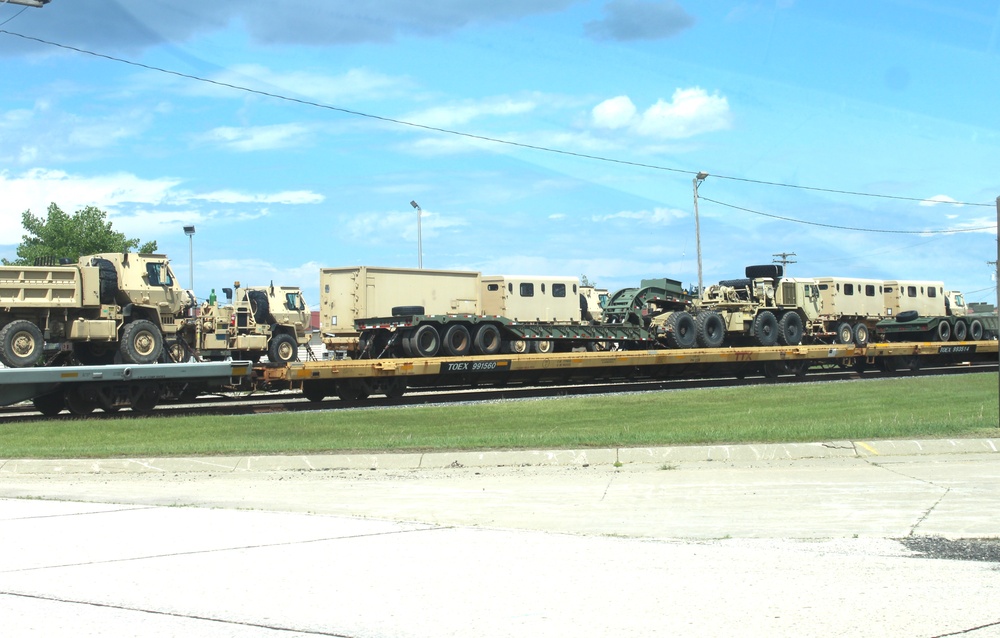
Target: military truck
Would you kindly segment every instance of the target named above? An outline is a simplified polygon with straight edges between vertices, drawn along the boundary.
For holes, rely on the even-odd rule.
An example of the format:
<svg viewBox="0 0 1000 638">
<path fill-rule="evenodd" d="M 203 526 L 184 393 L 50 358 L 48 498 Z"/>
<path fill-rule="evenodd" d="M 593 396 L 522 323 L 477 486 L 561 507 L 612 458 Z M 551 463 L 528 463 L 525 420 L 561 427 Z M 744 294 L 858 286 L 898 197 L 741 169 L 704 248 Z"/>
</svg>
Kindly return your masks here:
<svg viewBox="0 0 1000 638">
<path fill-rule="evenodd" d="M 299 347 L 308 345 L 310 338 L 310 312 L 298 287 L 286 286 L 243 287 L 236 281 L 233 288 L 222 288 L 228 302 L 224 305 L 216 305 L 212 297 L 202 305 L 194 329 L 186 332 L 171 353 L 173 360 L 182 361 L 192 356 L 209 360 L 231 358 L 256 362 L 265 354 L 272 363 L 285 363 L 297 360 Z"/>
<path fill-rule="evenodd" d="M 193 295 L 177 283 L 166 256 L 157 254 L 104 253 L 82 257 L 75 263 L 47 261 L 31 266 L 0 266 L 0 362 L 11 368 L 35 367 L 47 353 L 52 364 L 71 355 L 84 365 L 100 365 L 118 362 L 143 364 L 160 361 L 164 348 L 164 338 L 174 336 L 182 326 L 184 317 L 195 302 Z"/>
</svg>

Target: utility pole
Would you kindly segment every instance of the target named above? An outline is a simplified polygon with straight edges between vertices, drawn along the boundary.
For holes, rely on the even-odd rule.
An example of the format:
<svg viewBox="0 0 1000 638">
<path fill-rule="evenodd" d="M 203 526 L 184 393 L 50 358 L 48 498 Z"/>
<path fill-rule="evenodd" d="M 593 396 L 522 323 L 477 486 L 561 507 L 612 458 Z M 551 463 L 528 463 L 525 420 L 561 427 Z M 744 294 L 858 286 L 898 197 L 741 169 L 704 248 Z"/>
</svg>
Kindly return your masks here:
<svg viewBox="0 0 1000 638">
<path fill-rule="evenodd" d="M 700 170 L 692 181 L 693 187 L 694 213 L 695 217 L 696 239 L 697 264 L 698 280 L 698 296 L 701 296 L 703 289 L 702 258 L 700 242 L 700 227 L 698 201 L 698 189 L 700 184 L 710 175 L 706 172 Z"/>
<path fill-rule="evenodd" d="M 796 261 L 788 259 L 790 257 L 794 257 L 797 255 L 794 253 L 790 253 L 784 252 L 771 255 L 776 258 L 780 257 L 780 259 L 773 259 L 772 263 L 779 264 L 783 265 L 783 271 L 785 270 L 787 265 L 797 263 Z"/>
</svg>

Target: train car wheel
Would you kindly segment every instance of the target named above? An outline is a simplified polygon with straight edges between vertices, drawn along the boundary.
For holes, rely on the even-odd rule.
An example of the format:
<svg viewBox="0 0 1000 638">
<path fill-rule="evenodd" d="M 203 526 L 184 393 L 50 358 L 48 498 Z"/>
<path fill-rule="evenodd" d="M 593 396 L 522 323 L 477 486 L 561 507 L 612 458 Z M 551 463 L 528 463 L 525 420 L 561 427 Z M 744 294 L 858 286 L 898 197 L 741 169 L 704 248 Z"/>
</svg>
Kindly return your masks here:
<svg viewBox="0 0 1000 638">
<path fill-rule="evenodd" d="M 445 354 L 452 356 L 464 356 L 468 354 L 471 348 L 471 337 L 468 329 L 465 325 L 459 324 L 453 324 L 445 330 L 442 341 L 442 346 Z"/>
<path fill-rule="evenodd" d="M 410 339 L 410 348 L 414 356 L 421 357 L 433 357 L 437 355 L 441 345 L 441 338 L 434 326 L 430 325 L 420 325 L 414 332 Z"/>
<path fill-rule="evenodd" d="M 797 312 L 793 311 L 788 311 L 782 315 L 779 322 L 778 341 L 783 345 L 795 346 L 801 343 L 803 335 L 803 322 Z"/>
<path fill-rule="evenodd" d="M 774 314 L 770 311 L 761 311 L 754 320 L 752 329 L 753 333 L 753 338 L 756 344 L 762 346 L 775 346 L 778 336 L 778 323 Z"/>
<path fill-rule="evenodd" d="M 953 333 L 955 341 L 965 341 L 967 337 L 968 333 L 968 329 L 966 324 L 964 320 L 957 320 L 954 326 Z"/>
<path fill-rule="evenodd" d="M 502 341 L 499 329 L 494 324 L 482 324 L 476 329 L 473 340 L 473 353 L 480 355 L 494 355 L 500 352 Z"/>
<path fill-rule="evenodd" d="M 57 391 L 35 397 L 32 401 L 34 406 L 42 415 L 50 417 L 58 415 L 65 407 L 64 393 L 60 390 Z"/>
<path fill-rule="evenodd" d="M 849 323 L 843 322 L 838 325 L 836 331 L 836 342 L 839 344 L 852 344 L 854 340 L 853 330 Z"/>
<path fill-rule="evenodd" d="M 969 335 L 971 340 L 978 341 L 983 338 L 983 325 L 979 319 L 974 319 L 969 326 Z"/>
<path fill-rule="evenodd" d="M 721 347 L 725 338 L 725 323 L 722 317 L 719 313 L 712 311 L 699 312 L 696 318 L 696 338 L 699 345 L 706 348 L 714 348 Z"/>
<path fill-rule="evenodd" d="M 856 346 L 861 347 L 866 347 L 869 341 L 869 333 L 868 326 L 863 323 L 859 323 L 854 326 L 852 333 L 853 333 L 853 340 Z"/>
<path fill-rule="evenodd" d="M 82 392 L 82 388 L 78 387 L 74 387 L 67 390 L 64 395 L 66 408 L 75 416 L 86 416 L 92 413 L 97 407 L 97 402 L 90 396 Z"/>
<path fill-rule="evenodd" d="M 945 342 L 950 340 L 952 331 L 951 326 L 947 321 L 941 320 L 938 324 L 935 334 L 937 341 Z"/>
</svg>

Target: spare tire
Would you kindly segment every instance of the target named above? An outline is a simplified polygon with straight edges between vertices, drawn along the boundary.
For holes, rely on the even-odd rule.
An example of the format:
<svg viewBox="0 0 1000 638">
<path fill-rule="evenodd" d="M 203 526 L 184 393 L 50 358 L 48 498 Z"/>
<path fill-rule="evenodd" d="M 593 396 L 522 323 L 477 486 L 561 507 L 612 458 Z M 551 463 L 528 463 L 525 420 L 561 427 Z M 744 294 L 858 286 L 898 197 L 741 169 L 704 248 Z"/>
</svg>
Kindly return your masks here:
<svg viewBox="0 0 1000 638">
<path fill-rule="evenodd" d="M 907 322 L 915 320 L 919 317 L 919 312 L 915 310 L 907 310 L 899 313 L 896 317 L 896 322 Z"/>
<path fill-rule="evenodd" d="M 392 316 L 422 315 L 425 314 L 425 308 L 422 306 L 399 306 L 390 308 Z"/>
</svg>

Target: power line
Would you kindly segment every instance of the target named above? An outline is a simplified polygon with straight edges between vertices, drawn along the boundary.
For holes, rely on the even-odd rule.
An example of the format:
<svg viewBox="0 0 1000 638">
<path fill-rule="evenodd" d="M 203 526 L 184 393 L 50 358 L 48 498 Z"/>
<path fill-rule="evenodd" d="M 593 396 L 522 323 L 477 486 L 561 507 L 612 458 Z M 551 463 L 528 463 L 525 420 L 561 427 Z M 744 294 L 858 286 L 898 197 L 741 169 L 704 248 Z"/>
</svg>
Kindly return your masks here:
<svg viewBox="0 0 1000 638">
<path fill-rule="evenodd" d="M 509 140 L 427 125 L 335 106 L 260 90 L 154 66 L 14 32 L 0 29 L 0 33 L 79 53 L 170 75 L 276 99 L 376 120 L 476 140 L 562 155 L 616 164 L 691 175 L 697 175 L 699 171 L 682 169 L 570 151 Z M 900 196 L 799 185 L 723 175 L 712 174 L 712 178 L 787 188 L 875 198 L 920 202 L 927 201 L 927 198 Z M 993 207 L 994 203 L 960 202 L 939 202 L 951 205 Z M 963 232 L 959 231 L 941 231 L 946 232 Z"/>
<path fill-rule="evenodd" d="M 906 230 L 876 229 L 835 225 L 799 219 L 762 212 L 714 200 L 700 195 L 699 199 L 730 208 L 765 217 L 796 223 L 835 229 L 861 232 L 895 234 L 916 234 L 920 235 L 937 234 L 946 234 L 968 232 L 979 232 L 995 229 L 996 225 L 974 228 L 931 230 Z"/>
</svg>

